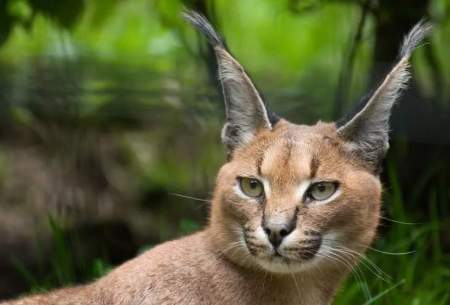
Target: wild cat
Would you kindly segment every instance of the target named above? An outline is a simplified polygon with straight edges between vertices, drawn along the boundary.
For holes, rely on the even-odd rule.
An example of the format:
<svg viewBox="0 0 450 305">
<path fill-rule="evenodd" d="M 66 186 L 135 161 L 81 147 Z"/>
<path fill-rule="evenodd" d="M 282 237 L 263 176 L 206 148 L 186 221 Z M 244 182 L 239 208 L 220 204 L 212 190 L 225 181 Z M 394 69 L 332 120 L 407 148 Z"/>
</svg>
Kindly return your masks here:
<svg viewBox="0 0 450 305">
<path fill-rule="evenodd" d="M 293 124 L 269 111 L 251 80 L 237 60 L 227 51 L 221 38 L 204 17 L 194 12 L 186 12 L 185 17 L 208 39 L 216 55 L 220 81 L 226 108 L 226 122 L 222 132 L 222 140 L 228 152 L 228 159 L 219 171 L 210 210 L 209 223 L 203 231 L 181 239 L 164 243 L 125 263 L 93 283 L 8 302 L 2 304 L 152 304 L 233 305 L 321 305 L 330 304 L 339 285 L 374 239 L 380 216 L 381 186 L 378 174 L 381 162 L 388 149 L 388 124 L 391 109 L 408 79 L 408 62 L 412 51 L 431 29 L 430 24 L 418 23 L 406 37 L 401 48 L 399 60 L 372 94 L 361 102 L 353 113 L 334 123 L 319 122 L 312 126 Z"/>
</svg>

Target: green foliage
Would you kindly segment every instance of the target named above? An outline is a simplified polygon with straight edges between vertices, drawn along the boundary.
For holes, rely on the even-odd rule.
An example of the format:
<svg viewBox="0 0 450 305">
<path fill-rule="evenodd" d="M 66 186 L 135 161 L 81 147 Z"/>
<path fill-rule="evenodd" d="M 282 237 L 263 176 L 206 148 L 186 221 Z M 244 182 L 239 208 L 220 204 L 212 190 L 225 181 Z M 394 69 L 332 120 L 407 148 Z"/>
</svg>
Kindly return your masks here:
<svg viewBox="0 0 450 305">
<path fill-rule="evenodd" d="M 28 269 L 21 261 L 13 257 L 11 259 L 11 263 L 29 286 L 30 292 L 43 292 L 58 287 L 72 285 L 87 279 L 92 280 L 104 275 L 111 269 L 111 265 L 102 258 L 96 258 L 91 261 L 85 261 L 76 256 L 77 244 L 69 240 L 61 224 L 53 216 L 49 216 L 48 223 L 52 236 L 50 251 L 44 251 L 38 241 L 39 252 L 38 263 L 38 270 L 33 271 Z M 44 257 L 45 253 L 49 253 L 51 257 Z"/>
<path fill-rule="evenodd" d="M 180 227 L 179 231 L 184 235 L 186 234 L 190 234 L 199 230 L 200 229 L 200 225 L 196 221 L 189 219 L 182 219 L 182 221 L 180 223 Z"/>
<path fill-rule="evenodd" d="M 418 217 L 408 213 L 409 205 L 404 199 L 406 191 L 401 188 L 398 179 L 398 173 L 394 163 L 390 162 L 388 166 L 389 188 L 386 192 L 387 197 L 384 203 L 386 217 L 381 218 L 381 236 L 372 249 L 368 249 L 368 259 L 379 267 L 369 266 L 363 262 L 358 266 L 363 270 L 364 278 L 363 283 L 358 283 L 354 276 L 347 280 L 346 284 L 342 287 L 335 304 L 384 304 L 388 305 L 401 304 L 423 305 L 430 304 L 447 304 L 450 299 L 450 293 L 447 286 L 450 281 L 450 255 L 442 253 L 439 234 L 447 230 L 450 224 L 446 221 L 442 221 L 436 212 L 440 204 L 436 200 L 435 194 L 442 191 L 437 184 L 429 193 L 429 201 L 424 203 L 430 210 L 428 217 Z M 365 297 L 360 285 L 366 285 L 371 294 Z M 427 218 L 426 222 L 419 221 Z"/>
</svg>

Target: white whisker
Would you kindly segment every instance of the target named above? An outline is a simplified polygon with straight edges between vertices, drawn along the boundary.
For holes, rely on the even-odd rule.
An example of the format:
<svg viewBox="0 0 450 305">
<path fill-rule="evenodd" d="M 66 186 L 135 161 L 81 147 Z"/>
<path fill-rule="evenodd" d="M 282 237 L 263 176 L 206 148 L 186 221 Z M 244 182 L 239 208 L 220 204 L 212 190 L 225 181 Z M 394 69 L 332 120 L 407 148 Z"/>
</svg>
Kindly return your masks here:
<svg viewBox="0 0 450 305">
<path fill-rule="evenodd" d="M 205 202 L 209 203 L 211 201 L 206 199 L 190 196 L 186 195 L 177 193 L 169 193 L 169 195 L 177 196 L 178 197 L 187 199 L 191 199 L 196 201 Z"/>
</svg>

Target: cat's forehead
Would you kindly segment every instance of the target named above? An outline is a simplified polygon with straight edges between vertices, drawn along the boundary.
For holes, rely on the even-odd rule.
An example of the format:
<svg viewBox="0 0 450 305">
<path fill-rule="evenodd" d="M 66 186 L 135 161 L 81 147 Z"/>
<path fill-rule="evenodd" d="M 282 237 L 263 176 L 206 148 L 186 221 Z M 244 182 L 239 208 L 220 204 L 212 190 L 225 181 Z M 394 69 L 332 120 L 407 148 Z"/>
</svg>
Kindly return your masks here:
<svg viewBox="0 0 450 305">
<path fill-rule="evenodd" d="M 297 143 L 297 145 L 305 144 L 309 144 L 309 142 L 326 138 L 332 138 L 336 137 L 336 128 L 334 123 L 325 123 L 320 121 L 313 125 L 300 125 L 291 123 L 285 120 L 281 120 L 275 127 L 272 132 L 273 134 L 273 138 L 277 138 L 281 140 L 288 140 L 292 142 Z"/>
<path fill-rule="evenodd" d="M 283 150 L 291 155 L 300 153 L 304 154 L 311 154 L 320 149 L 323 145 L 332 144 L 339 141 L 336 135 L 336 129 L 334 124 L 318 122 L 316 125 L 297 125 L 283 120 L 282 122 L 278 123 L 272 131 L 262 139 L 265 145 L 260 146 L 261 153 L 268 154 L 280 154 Z"/>
<path fill-rule="evenodd" d="M 320 123 L 312 126 L 306 125 L 297 125 L 284 121 L 277 124 L 273 130 L 268 133 L 262 135 L 253 143 L 239 154 L 238 158 L 241 158 L 257 169 L 259 174 L 266 176 L 277 176 L 281 174 L 286 177 L 288 176 L 295 177 L 300 179 L 313 176 L 319 165 L 322 159 L 338 158 L 338 146 L 334 124 Z"/>
<path fill-rule="evenodd" d="M 323 153 L 333 149 L 333 145 L 329 142 L 333 140 L 333 130 L 328 126 L 324 126 L 320 124 L 312 126 L 289 124 L 279 135 L 274 137 L 273 141 L 269 141 L 266 149 L 261 152 L 262 161 L 261 164 L 261 172 L 265 173 L 278 172 L 281 170 L 287 173 L 290 171 L 297 175 L 301 173 L 306 176 L 312 176 L 317 169 L 318 163 Z"/>
</svg>

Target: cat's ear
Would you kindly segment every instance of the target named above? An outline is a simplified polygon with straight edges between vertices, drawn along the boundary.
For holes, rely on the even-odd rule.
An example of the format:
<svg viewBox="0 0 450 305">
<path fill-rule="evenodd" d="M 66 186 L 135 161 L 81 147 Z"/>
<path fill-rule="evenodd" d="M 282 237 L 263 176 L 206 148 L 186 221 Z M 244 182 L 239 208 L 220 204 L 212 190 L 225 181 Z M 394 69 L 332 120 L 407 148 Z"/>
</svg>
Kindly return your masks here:
<svg viewBox="0 0 450 305">
<path fill-rule="evenodd" d="M 408 71 L 409 65 L 409 60 L 412 52 L 415 48 L 431 30 L 431 24 L 420 21 L 405 38 L 400 53 L 400 57 L 398 61 L 384 79 L 379 87 L 370 95 L 360 103 L 355 111 L 351 114 L 337 122 L 338 135 L 347 142 L 350 150 L 366 162 L 372 169 L 377 170 L 389 147 L 389 120 L 392 108 L 400 93 L 405 88 L 410 76 Z"/>
<path fill-rule="evenodd" d="M 257 132 L 264 129 L 272 129 L 272 123 L 264 102 L 253 83 L 240 64 L 227 50 L 221 38 L 214 29 L 205 17 L 195 12 L 186 10 L 183 14 L 185 18 L 201 32 L 207 38 L 215 53 L 217 60 L 219 80 L 222 88 L 223 97 L 225 101 L 226 121 L 222 131 L 222 140 L 231 153 L 237 146 L 248 144 Z"/>
</svg>

